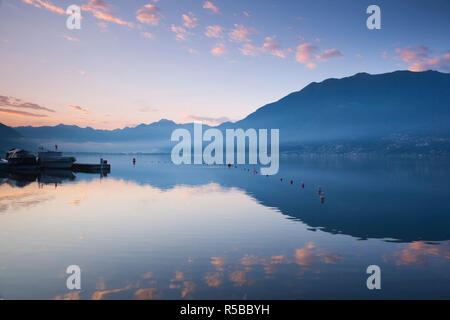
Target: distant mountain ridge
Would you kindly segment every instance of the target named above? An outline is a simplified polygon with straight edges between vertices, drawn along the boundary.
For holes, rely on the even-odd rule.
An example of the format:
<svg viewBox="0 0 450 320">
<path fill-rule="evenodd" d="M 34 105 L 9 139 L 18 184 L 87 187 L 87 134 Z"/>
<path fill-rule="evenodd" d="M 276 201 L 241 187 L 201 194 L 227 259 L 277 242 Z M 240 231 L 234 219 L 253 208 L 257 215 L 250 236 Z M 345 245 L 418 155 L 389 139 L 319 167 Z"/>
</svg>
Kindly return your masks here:
<svg viewBox="0 0 450 320">
<path fill-rule="evenodd" d="M 174 129 L 180 126 L 172 121 L 164 119 L 161 120 L 150 124 L 141 124 L 135 127 L 128 127 L 121 129 L 108 130 L 96 129 L 89 127 L 83 128 L 73 125 L 68 125 L 60 124 L 56 126 L 51 126 L 33 127 L 29 126 L 23 127 L 19 127 L 13 128 L 26 137 L 36 137 L 40 139 L 53 139 L 57 137 L 66 141 L 88 142 L 102 142 L 125 141 L 144 140 L 149 138 L 146 134 L 151 131 L 152 135 L 150 138 L 161 137 L 166 138 L 167 130 Z"/>
<path fill-rule="evenodd" d="M 0 153 L 8 150 L 13 147 L 30 148 L 35 148 L 34 144 L 27 139 L 22 136 L 18 131 L 13 128 L 7 126 L 0 123 Z M 0 158 L 1 157 L 5 156 L 0 154 Z"/>
<path fill-rule="evenodd" d="M 280 142 L 282 149 L 296 149 L 306 151 L 344 150 L 349 152 L 381 148 L 390 148 L 394 145 L 403 144 L 400 149 L 406 152 L 408 148 L 415 148 L 421 145 L 430 149 L 430 145 L 450 150 L 450 74 L 433 71 L 420 72 L 396 71 L 396 72 L 374 75 L 359 73 L 353 76 L 340 79 L 328 79 L 319 83 L 313 82 L 298 92 L 294 92 L 275 102 L 265 105 L 241 120 L 234 123 L 226 122 L 217 127 L 223 131 L 229 128 L 255 128 L 280 129 Z M 177 124 L 172 121 L 164 119 L 150 124 L 142 124 L 136 127 L 112 130 L 99 130 L 74 126 L 60 125 L 53 127 L 17 127 L 13 129 L 19 134 L 40 144 L 52 143 L 66 144 L 71 151 L 93 151 L 85 150 L 88 146 L 103 151 L 132 152 L 167 152 L 171 149 L 170 137 L 172 131 L 178 128 L 186 128 L 192 130 L 192 124 Z M 405 140 L 408 144 L 405 150 Z"/>
<path fill-rule="evenodd" d="M 12 128 L 7 126 L 0 123 L 0 137 L 2 137 L 2 139 L 6 139 L 17 138 L 21 137 L 21 133 L 20 135 L 16 130 Z"/>
<path fill-rule="evenodd" d="M 230 125 L 245 128 L 258 127 L 280 128 L 283 132 L 283 142 L 304 142 L 378 138 L 400 133 L 427 134 L 443 134 L 448 135 L 450 131 L 450 75 L 434 71 L 419 72 L 401 71 L 376 75 L 370 75 L 366 73 L 359 73 L 353 76 L 341 79 L 328 79 L 320 83 L 313 82 L 300 91 L 292 93 L 278 101 L 264 106 L 237 123 Z"/>
</svg>

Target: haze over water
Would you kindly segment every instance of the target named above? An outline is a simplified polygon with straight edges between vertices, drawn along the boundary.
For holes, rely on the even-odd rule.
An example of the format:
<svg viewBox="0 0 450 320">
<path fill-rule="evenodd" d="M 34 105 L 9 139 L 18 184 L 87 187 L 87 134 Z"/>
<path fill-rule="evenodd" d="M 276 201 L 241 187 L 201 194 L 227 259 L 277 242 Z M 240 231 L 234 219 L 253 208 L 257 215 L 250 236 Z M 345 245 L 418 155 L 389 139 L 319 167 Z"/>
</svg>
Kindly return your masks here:
<svg viewBox="0 0 450 320">
<path fill-rule="evenodd" d="M 269 177 L 254 175 L 251 165 L 228 169 L 224 166 L 173 166 L 169 156 L 138 156 L 136 166 L 131 165 L 133 156 L 106 155 L 113 172 L 107 177 L 86 174 L 64 175 L 57 171 L 38 178 L 5 176 L 0 180 L 0 298 L 7 299 L 224 299 L 415 298 L 450 298 L 450 222 L 448 201 L 450 169 L 448 159 L 438 159 L 313 157 L 299 156 L 282 157 L 279 175 Z M 73 264 L 81 266 L 82 291 L 67 291 L 65 268 Z M 380 265 L 382 274 L 382 290 L 370 292 L 366 286 L 366 268 L 370 265 Z M 76 155 L 80 162 L 97 162 L 99 156 Z M 317 190 L 320 185 L 326 200 L 322 204 Z"/>
</svg>

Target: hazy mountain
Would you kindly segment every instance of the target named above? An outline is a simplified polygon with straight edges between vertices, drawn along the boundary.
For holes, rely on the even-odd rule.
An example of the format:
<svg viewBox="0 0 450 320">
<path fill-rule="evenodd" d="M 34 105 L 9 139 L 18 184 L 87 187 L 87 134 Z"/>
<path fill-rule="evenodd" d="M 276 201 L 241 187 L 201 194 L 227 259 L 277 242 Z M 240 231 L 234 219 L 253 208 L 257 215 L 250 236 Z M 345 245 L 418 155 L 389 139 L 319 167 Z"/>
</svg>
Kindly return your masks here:
<svg viewBox="0 0 450 320">
<path fill-rule="evenodd" d="M 0 123 L 0 137 L 2 137 L 2 139 L 6 139 L 17 138 L 21 137 L 21 134 L 20 134 L 15 130 L 12 128 L 7 126 Z"/>
<path fill-rule="evenodd" d="M 235 123 L 228 122 L 217 127 L 222 130 L 229 128 L 269 128 L 280 129 L 280 141 L 282 149 L 321 152 L 365 152 L 393 150 L 400 153 L 417 151 L 426 153 L 438 150 L 450 150 L 450 75 L 434 71 L 420 72 L 399 71 L 390 73 L 375 75 L 364 73 L 341 79 L 329 79 L 319 83 L 312 83 L 300 91 L 292 93 L 278 101 L 262 107 L 244 119 Z M 112 130 L 96 130 L 92 128 L 81 128 L 76 126 L 60 125 L 53 127 L 18 127 L 14 129 L 24 137 L 32 140 L 36 143 L 50 146 L 57 143 L 72 151 L 131 152 L 166 152 L 171 150 L 170 138 L 172 131 L 178 128 L 187 128 L 192 130 L 192 124 L 180 124 L 167 120 L 162 120 L 151 124 L 142 124 L 136 127 Z"/>
<path fill-rule="evenodd" d="M 178 127 L 178 126 L 175 122 L 164 119 L 151 124 L 142 124 L 134 128 L 127 127 L 123 129 L 107 130 L 98 130 L 90 127 L 82 128 L 72 125 L 65 125 L 61 124 L 53 127 L 48 126 L 38 127 L 33 127 L 29 126 L 25 127 L 15 127 L 16 130 L 26 137 L 46 140 L 47 139 L 58 139 L 63 141 L 84 142 L 107 142 L 130 141 L 166 139 L 168 130 L 170 131 Z"/>
<path fill-rule="evenodd" d="M 329 79 L 319 83 L 312 83 L 300 91 L 291 94 L 276 102 L 264 106 L 244 119 L 234 124 L 227 124 L 226 127 L 235 126 L 245 128 L 281 128 L 280 136 L 283 142 L 301 143 L 318 141 L 322 142 L 340 140 L 360 140 L 387 137 L 393 134 L 433 135 L 437 134 L 446 135 L 450 134 L 450 75 L 433 71 L 421 72 L 397 71 L 397 72 L 375 75 L 360 73 L 348 78 L 338 79 Z"/>
<path fill-rule="evenodd" d="M 82 128 L 75 126 L 61 124 L 56 126 L 31 127 L 31 126 L 14 128 L 21 134 L 36 143 L 50 149 L 57 143 L 64 150 L 72 151 L 101 152 L 147 152 L 151 153 L 160 152 L 169 152 L 171 147 L 170 140 L 171 132 L 177 128 L 182 127 L 174 122 L 164 119 L 157 122 L 149 124 L 142 124 L 137 127 L 111 130 L 99 130 L 88 127 Z"/>
<path fill-rule="evenodd" d="M 4 153 L 14 147 L 21 148 L 29 148 L 33 149 L 35 146 L 32 141 L 23 137 L 17 130 L 7 126 L 0 123 L 0 157 L 4 157 Z"/>
</svg>

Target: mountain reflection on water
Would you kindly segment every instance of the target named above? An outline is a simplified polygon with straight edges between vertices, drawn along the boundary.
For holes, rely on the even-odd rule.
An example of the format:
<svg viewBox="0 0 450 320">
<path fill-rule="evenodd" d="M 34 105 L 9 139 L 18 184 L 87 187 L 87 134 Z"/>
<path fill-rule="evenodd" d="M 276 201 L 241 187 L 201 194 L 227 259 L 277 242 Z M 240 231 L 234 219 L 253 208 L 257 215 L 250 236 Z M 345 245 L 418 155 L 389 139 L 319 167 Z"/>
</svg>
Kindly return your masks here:
<svg viewBox="0 0 450 320">
<path fill-rule="evenodd" d="M 253 173 L 254 166 L 242 165 L 229 169 L 224 166 L 173 166 L 168 156 L 143 156 L 134 168 L 129 156 L 116 157 L 111 178 L 133 181 L 141 185 L 148 185 L 163 190 L 171 189 L 178 185 L 189 186 L 199 186 L 216 183 L 225 188 L 238 188 L 252 197 L 264 206 L 278 209 L 282 213 L 290 218 L 299 220 L 311 227 L 332 233 L 343 233 L 360 239 L 379 238 L 408 242 L 420 240 L 427 241 L 441 241 L 450 239 L 450 221 L 448 201 L 450 169 L 447 159 L 390 159 L 326 157 L 293 157 L 284 159 L 280 172 L 277 176 L 265 177 Z M 3 183 L 9 183 L 20 187 L 36 181 L 49 184 L 59 184 L 65 181 L 93 179 L 99 175 L 74 175 L 71 171 L 55 170 L 36 175 L 12 174 L 3 178 Z M 322 206 L 316 193 L 319 186 L 324 190 L 326 204 Z M 284 176 L 283 183 L 279 178 Z M 303 182 L 306 188 L 300 187 Z"/>
<path fill-rule="evenodd" d="M 102 155 L 113 165 L 109 177 L 60 171 L 28 175 L 0 174 L 0 241 L 7 244 L 0 251 L 0 293 L 4 298 L 23 297 L 70 299 L 161 299 L 232 298 L 236 299 L 359 298 L 449 298 L 450 226 L 448 195 L 450 170 L 448 159 L 404 159 L 396 158 L 291 156 L 282 158 L 279 175 L 267 177 L 254 174 L 252 166 L 173 166 L 169 156 L 148 156 Z M 68 292 L 64 288 L 65 267 L 74 263 L 80 265 L 89 278 L 81 291 Z M 383 289 L 379 295 L 365 288 L 365 268 L 371 264 L 381 265 L 383 272 Z M 76 155 L 81 162 L 97 162 L 98 155 Z M 39 290 L 22 291 L 28 285 L 23 278 L 34 279 Z M 30 264 L 45 274 L 45 285 L 33 273 Z M 322 203 L 318 192 L 320 185 L 326 199 Z M 136 166 L 132 164 L 133 156 L 137 158 Z"/>
</svg>

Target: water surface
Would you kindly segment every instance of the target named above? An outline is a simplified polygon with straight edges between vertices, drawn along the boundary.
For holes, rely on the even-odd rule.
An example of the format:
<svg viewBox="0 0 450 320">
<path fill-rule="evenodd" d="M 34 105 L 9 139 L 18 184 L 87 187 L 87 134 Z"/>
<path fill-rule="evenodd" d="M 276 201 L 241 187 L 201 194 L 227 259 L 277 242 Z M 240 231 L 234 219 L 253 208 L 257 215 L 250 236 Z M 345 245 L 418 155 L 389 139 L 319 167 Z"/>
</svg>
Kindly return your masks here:
<svg viewBox="0 0 450 320">
<path fill-rule="evenodd" d="M 112 165 L 112 173 L 107 176 L 50 172 L 37 177 L 3 175 L 0 182 L 0 298 L 7 299 L 288 299 L 361 298 L 368 299 L 389 298 L 450 298 L 450 206 L 448 202 L 450 170 L 448 159 L 355 158 L 290 156 L 282 158 L 279 175 L 268 177 L 253 174 L 253 167 L 198 166 L 178 167 L 172 165 L 168 156 L 138 156 L 136 166 L 131 165 L 133 156 L 104 155 Z M 70 292 L 66 287 L 66 268 L 70 265 L 79 265 L 82 271 L 82 290 Z M 382 290 L 371 291 L 366 288 L 366 267 L 377 264 L 382 269 Z M 98 162 L 99 156 L 76 155 L 80 162 Z M 326 198 L 322 202 L 317 191 L 320 185 Z"/>
</svg>

